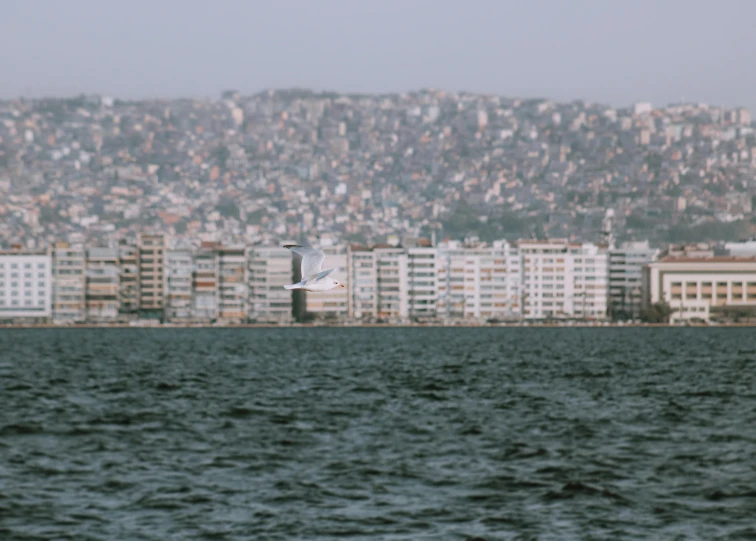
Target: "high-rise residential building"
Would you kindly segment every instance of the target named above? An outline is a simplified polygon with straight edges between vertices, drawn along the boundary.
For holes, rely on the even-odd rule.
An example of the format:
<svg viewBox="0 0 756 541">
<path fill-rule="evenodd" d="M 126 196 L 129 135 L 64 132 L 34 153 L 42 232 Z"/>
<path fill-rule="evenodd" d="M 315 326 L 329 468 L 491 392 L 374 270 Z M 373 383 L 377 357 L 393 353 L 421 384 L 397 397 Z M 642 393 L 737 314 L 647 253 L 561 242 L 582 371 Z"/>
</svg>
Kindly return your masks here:
<svg viewBox="0 0 756 541">
<path fill-rule="evenodd" d="M 348 318 L 349 292 L 346 274 L 348 265 L 346 248 L 341 246 L 331 247 L 326 246 L 321 248 L 326 256 L 322 265 L 323 270 L 330 269 L 336 269 L 329 277 L 347 285 L 344 289 L 340 287 L 324 292 L 312 293 L 306 292 L 306 311 L 319 317 L 342 320 Z"/>
<path fill-rule="evenodd" d="M 85 274 L 86 278 L 86 297 L 87 321 L 98 322 L 115 321 L 118 317 L 120 305 L 120 276 L 118 248 L 97 247 L 88 249 Z"/>
<path fill-rule="evenodd" d="M 13 249 L 0 251 L 0 319 L 46 319 L 52 317 L 52 261 L 51 254 L 47 251 L 27 251 L 19 247 Z"/>
<path fill-rule="evenodd" d="M 670 318 L 671 322 L 691 320 L 734 319 L 740 316 L 756 318 L 756 257 L 713 256 L 709 257 L 665 256 L 649 264 L 644 270 L 644 291 L 646 304 L 654 305 L 660 303 L 668 305 L 672 311 Z"/>
<path fill-rule="evenodd" d="M 348 300 L 348 315 L 350 319 L 376 319 L 378 311 L 377 260 L 373 251 L 368 248 L 357 246 L 349 246 L 347 253 L 347 280 Z"/>
<path fill-rule="evenodd" d="M 140 234 L 138 238 L 139 288 L 139 312 L 142 317 L 162 318 L 164 309 L 165 258 L 167 249 L 165 234 Z"/>
<path fill-rule="evenodd" d="M 575 319 L 598 320 L 604 319 L 607 313 L 608 273 L 608 260 L 607 247 L 589 243 L 581 244 L 572 244 L 562 238 L 543 241 L 523 240 L 519 242 L 519 248 L 522 259 L 523 276 L 522 294 L 524 319 Z"/>
<path fill-rule="evenodd" d="M 86 255 L 84 247 L 80 245 L 73 246 L 66 242 L 54 243 L 52 250 L 52 278 L 53 282 L 52 303 L 52 318 L 54 323 L 73 323 L 86 321 L 86 281 L 85 277 Z"/>
<path fill-rule="evenodd" d="M 445 319 L 464 319 L 482 322 L 493 319 L 500 320 L 517 319 L 521 315 L 520 282 L 521 267 L 518 249 L 505 241 L 496 241 L 490 246 L 483 244 L 475 246 L 465 246 L 458 242 L 446 242 L 439 245 L 437 270 L 439 285 L 439 316 Z"/>
<path fill-rule="evenodd" d="M 386 245 L 378 245 L 371 248 L 351 246 L 348 251 L 347 261 L 348 265 L 347 280 L 349 314 L 349 318 L 364 320 L 401 321 L 408 318 L 408 261 L 407 250 L 401 247 Z"/>
<path fill-rule="evenodd" d="M 250 248 L 248 256 L 248 280 L 249 288 L 248 319 L 253 322 L 268 323 L 290 323 L 293 318 L 292 292 L 282 286 L 293 283 L 292 260 L 292 254 L 288 249 L 277 247 L 255 247 Z"/>
<path fill-rule="evenodd" d="M 135 317 L 139 308 L 139 248 L 122 240 L 118 246 L 120 270 L 120 308 L 121 316 L 126 318 Z"/>
<path fill-rule="evenodd" d="M 218 318 L 228 322 L 246 322 L 247 314 L 248 288 L 247 277 L 247 255 L 245 246 L 218 246 L 217 251 L 218 273 Z"/>
<path fill-rule="evenodd" d="M 408 259 L 406 250 L 400 247 L 378 246 L 373 249 L 377 265 L 377 282 L 378 292 L 377 315 L 378 319 L 391 322 L 405 320 L 408 316 L 407 299 L 408 301 L 407 267 Z"/>
<path fill-rule="evenodd" d="M 217 254 L 214 245 L 203 243 L 202 247 L 194 253 L 194 267 L 192 284 L 194 317 L 200 320 L 215 321 L 218 316 L 218 269 Z"/>
<path fill-rule="evenodd" d="M 642 289 L 643 267 L 656 259 L 659 253 L 658 249 L 651 248 L 647 240 L 642 242 L 628 242 L 609 250 L 609 311 L 612 319 L 618 320 L 639 319 L 641 315 L 643 300 Z"/>
<path fill-rule="evenodd" d="M 437 278 L 437 248 L 428 246 L 416 246 L 407 249 L 407 312 L 409 317 L 420 320 L 434 319 L 437 314 L 438 283 Z"/>
<path fill-rule="evenodd" d="M 186 322 L 194 320 L 192 282 L 193 284 L 194 259 L 192 251 L 188 249 L 168 249 L 166 257 L 166 277 L 165 300 L 166 320 L 173 322 Z"/>
</svg>

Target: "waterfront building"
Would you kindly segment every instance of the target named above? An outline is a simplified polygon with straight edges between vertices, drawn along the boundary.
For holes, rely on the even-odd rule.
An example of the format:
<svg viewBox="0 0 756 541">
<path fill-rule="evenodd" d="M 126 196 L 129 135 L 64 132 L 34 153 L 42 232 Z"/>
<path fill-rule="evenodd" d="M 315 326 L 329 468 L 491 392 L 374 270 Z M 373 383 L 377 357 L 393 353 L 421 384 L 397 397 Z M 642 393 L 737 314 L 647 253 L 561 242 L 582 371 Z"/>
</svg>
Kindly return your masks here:
<svg viewBox="0 0 756 541">
<path fill-rule="evenodd" d="M 326 246 L 321 248 L 325 255 L 324 261 L 322 266 L 323 270 L 332 268 L 337 269 L 328 276 L 348 286 L 344 288 L 338 287 L 325 292 L 313 293 L 305 292 L 306 311 L 329 320 L 345 320 L 348 316 L 349 294 L 350 290 L 346 276 L 348 264 L 346 248 L 342 246 L 332 247 Z M 295 260 L 295 264 L 300 261 L 298 256 Z"/>
<path fill-rule="evenodd" d="M 46 250 L 24 250 L 20 247 L 15 247 L 10 250 L 0 250 L 0 319 L 46 319 L 52 317 L 52 261 L 51 254 Z"/>
<path fill-rule="evenodd" d="M 55 324 L 78 323 L 86 321 L 86 280 L 85 276 L 86 260 L 86 253 L 83 245 L 72 245 L 66 242 L 58 242 L 52 246 L 52 278 L 53 282 L 52 303 L 52 319 Z"/>
<path fill-rule="evenodd" d="M 164 309 L 165 260 L 166 250 L 166 237 L 162 234 L 153 234 L 141 233 L 138 238 L 139 292 L 139 308 L 140 316 L 152 318 L 162 318 Z"/>
<path fill-rule="evenodd" d="M 720 320 L 732 320 L 741 317 L 756 317 L 756 258 L 728 256 L 694 257 L 684 257 L 666 256 L 648 265 L 645 269 L 644 281 L 646 301 L 648 305 L 665 304 L 671 309 L 670 322 L 697 320 L 707 322 L 713 319 Z"/>
<path fill-rule="evenodd" d="M 292 292 L 282 286 L 293 283 L 293 268 L 291 251 L 281 247 L 261 247 L 255 246 L 249 249 L 248 276 L 249 291 L 248 310 L 248 319 L 253 322 L 286 324 L 291 322 L 293 318 Z"/>
<path fill-rule="evenodd" d="M 233 322 L 238 323 L 246 321 L 247 315 L 248 291 L 247 268 L 248 264 L 245 246 L 218 246 L 217 251 L 218 279 L 217 284 L 218 290 L 217 294 L 218 304 L 218 318 L 226 322 Z"/>
<path fill-rule="evenodd" d="M 642 288 L 644 266 L 655 260 L 659 254 L 659 250 L 651 248 L 648 241 L 641 242 L 628 242 L 609 250 L 609 310 L 613 320 L 636 320 L 640 318 L 643 303 Z"/>
<path fill-rule="evenodd" d="M 552 239 L 544 241 L 524 240 L 519 241 L 519 248 L 522 259 L 523 294 L 524 319 L 566 319 L 601 320 L 605 318 L 607 313 L 608 287 L 608 251 L 606 245 L 597 245 L 590 243 L 579 244 L 571 243 L 564 239 Z"/>
</svg>

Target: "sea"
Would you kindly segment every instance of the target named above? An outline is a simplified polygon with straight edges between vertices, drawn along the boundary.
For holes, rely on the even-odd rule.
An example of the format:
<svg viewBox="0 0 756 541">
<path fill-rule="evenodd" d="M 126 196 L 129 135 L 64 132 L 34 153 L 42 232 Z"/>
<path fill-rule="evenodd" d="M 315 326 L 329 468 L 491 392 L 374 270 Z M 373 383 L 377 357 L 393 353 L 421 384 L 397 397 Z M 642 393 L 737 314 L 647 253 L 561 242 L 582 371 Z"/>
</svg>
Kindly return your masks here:
<svg viewBox="0 0 756 541">
<path fill-rule="evenodd" d="M 100 329 L 0 329 L 0 540 L 463 540 L 756 540 L 756 328 L 325 328 Z"/>
</svg>

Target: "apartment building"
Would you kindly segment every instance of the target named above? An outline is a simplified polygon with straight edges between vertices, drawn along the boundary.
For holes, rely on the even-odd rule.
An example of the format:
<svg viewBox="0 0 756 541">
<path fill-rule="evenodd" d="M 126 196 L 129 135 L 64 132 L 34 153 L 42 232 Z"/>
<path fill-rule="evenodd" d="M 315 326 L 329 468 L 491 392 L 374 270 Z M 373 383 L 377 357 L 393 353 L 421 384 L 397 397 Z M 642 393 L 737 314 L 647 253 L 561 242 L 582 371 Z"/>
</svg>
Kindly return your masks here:
<svg viewBox="0 0 756 541">
<path fill-rule="evenodd" d="M 709 321 L 713 319 L 731 319 L 741 315 L 753 317 L 756 313 L 756 258 L 731 256 L 687 257 L 666 256 L 649 264 L 645 269 L 646 302 L 651 304 L 666 303 L 672 310 L 670 322 L 693 320 Z"/>
<path fill-rule="evenodd" d="M 588 243 L 582 244 L 573 244 L 564 239 L 552 239 L 543 241 L 523 240 L 518 243 L 522 262 L 522 276 L 523 314 L 525 319 L 571 319 L 600 320 L 605 318 L 607 314 L 608 280 L 608 251 L 606 246 Z"/>
<path fill-rule="evenodd" d="M 628 242 L 609 250 L 609 310 L 613 319 L 626 320 L 634 320 L 640 318 L 643 302 L 643 268 L 657 258 L 660 250 L 651 248 L 647 240 L 642 242 Z"/>
<path fill-rule="evenodd" d="M 86 260 L 86 253 L 84 247 L 80 245 L 73 246 L 66 242 L 54 243 L 51 251 L 52 257 L 52 278 L 53 282 L 52 303 L 52 316 L 53 322 L 61 324 L 82 322 L 86 320 L 86 280 L 85 276 Z"/>
<path fill-rule="evenodd" d="M 193 293 L 192 288 L 194 268 L 194 257 L 191 249 L 168 249 L 166 257 L 166 273 L 165 300 L 166 320 L 173 322 L 188 322 L 194 320 L 193 303 Z"/>
<path fill-rule="evenodd" d="M 120 270 L 118 248 L 97 247 L 88 249 L 85 274 L 86 280 L 86 299 L 87 321 L 100 322 L 114 321 L 118 318 L 120 305 Z"/>
<path fill-rule="evenodd" d="M 128 318 L 134 318 L 139 308 L 139 299 L 140 285 L 139 274 L 140 270 L 139 265 L 139 249 L 135 246 L 124 241 L 121 241 L 118 246 L 120 270 L 120 305 L 121 317 Z"/>
<path fill-rule="evenodd" d="M 424 320 L 435 319 L 437 312 L 438 284 L 437 277 L 437 250 L 433 247 L 418 246 L 407 248 L 407 275 L 406 279 L 407 289 L 407 313 L 410 318 L 418 320 Z"/>
<path fill-rule="evenodd" d="M 139 312 L 144 317 L 150 317 L 159 318 L 163 317 L 164 301 L 166 239 L 164 234 L 140 234 L 137 240 L 139 273 Z"/>
<path fill-rule="evenodd" d="M 347 280 L 348 300 L 348 314 L 350 319 L 369 320 L 377 318 L 378 310 L 378 300 L 377 261 L 376 254 L 369 248 L 358 246 L 349 246 L 347 253 Z"/>
<path fill-rule="evenodd" d="M 379 246 L 372 249 L 376 259 L 377 296 L 377 319 L 392 322 L 399 322 L 405 320 L 408 316 L 408 285 L 407 281 L 408 273 L 408 257 L 405 249 L 400 247 L 384 246 Z"/>
<path fill-rule="evenodd" d="M 218 318 L 226 322 L 246 322 L 247 314 L 248 290 L 247 269 L 248 264 L 245 246 L 218 246 L 217 252 L 218 278 L 217 282 L 218 292 Z"/>
<path fill-rule="evenodd" d="M 505 241 L 495 241 L 491 247 L 484 244 L 464 246 L 461 242 L 443 242 L 438 248 L 437 274 L 439 283 L 438 290 L 438 313 L 443 319 L 467 319 L 481 322 L 492 319 L 509 320 L 518 318 L 521 314 L 520 301 L 520 260 L 518 250 Z"/>
<path fill-rule="evenodd" d="M 194 265 L 192 281 L 193 301 L 193 307 L 194 317 L 200 320 L 215 321 L 218 316 L 218 264 L 215 246 L 204 243 L 202 247 L 194 253 Z"/>
<path fill-rule="evenodd" d="M 290 323 L 293 318 L 292 292 L 282 286 L 293 283 L 294 279 L 291 252 L 287 249 L 279 247 L 253 247 L 249 249 L 248 260 L 248 282 L 249 288 L 248 317 L 250 321 L 268 323 Z"/>
<path fill-rule="evenodd" d="M 326 292 L 312 294 L 305 292 L 305 298 L 306 312 L 325 318 L 342 320 L 348 318 L 349 308 L 349 284 L 344 288 L 339 287 Z M 348 282 L 347 277 L 348 258 L 346 248 L 341 246 L 331 247 L 321 247 L 325 257 L 322 267 L 324 270 L 332 268 L 337 269 L 329 277 L 337 280 L 342 283 Z"/>
<path fill-rule="evenodd" d="M 15 246 L 12 250 L 0 250 L 0 319 L 46 319 L 52 317 L 52 257 L 48 251 L 27 251 Z"/>
</svg>

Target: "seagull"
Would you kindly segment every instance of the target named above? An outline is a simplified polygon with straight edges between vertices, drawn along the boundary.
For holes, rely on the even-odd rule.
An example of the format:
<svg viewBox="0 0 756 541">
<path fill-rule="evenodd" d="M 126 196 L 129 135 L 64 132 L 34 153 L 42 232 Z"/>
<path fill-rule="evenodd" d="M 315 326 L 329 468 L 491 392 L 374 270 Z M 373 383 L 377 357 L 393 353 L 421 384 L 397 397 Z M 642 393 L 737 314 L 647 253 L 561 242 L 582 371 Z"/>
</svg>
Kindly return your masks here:
<svg viewBox="0 0 756 541">
<path fill-rule="evenodd" d="M 339 287 L 344 288 L 345 285 L 327 276 L 337 269 L 321 270 L 322 263 L 325 258 L 325 254 L 320 250 L 310 247 L 306 247 L 299 245 L 284 245 L 283 247 L 288 249 L 302 257 L 301 270 L 301 275 L 302 279 L 299 283 L 283 286 L 286 290 L 301 289 L 312 292 L 324 292 Z"/>
</svg>

